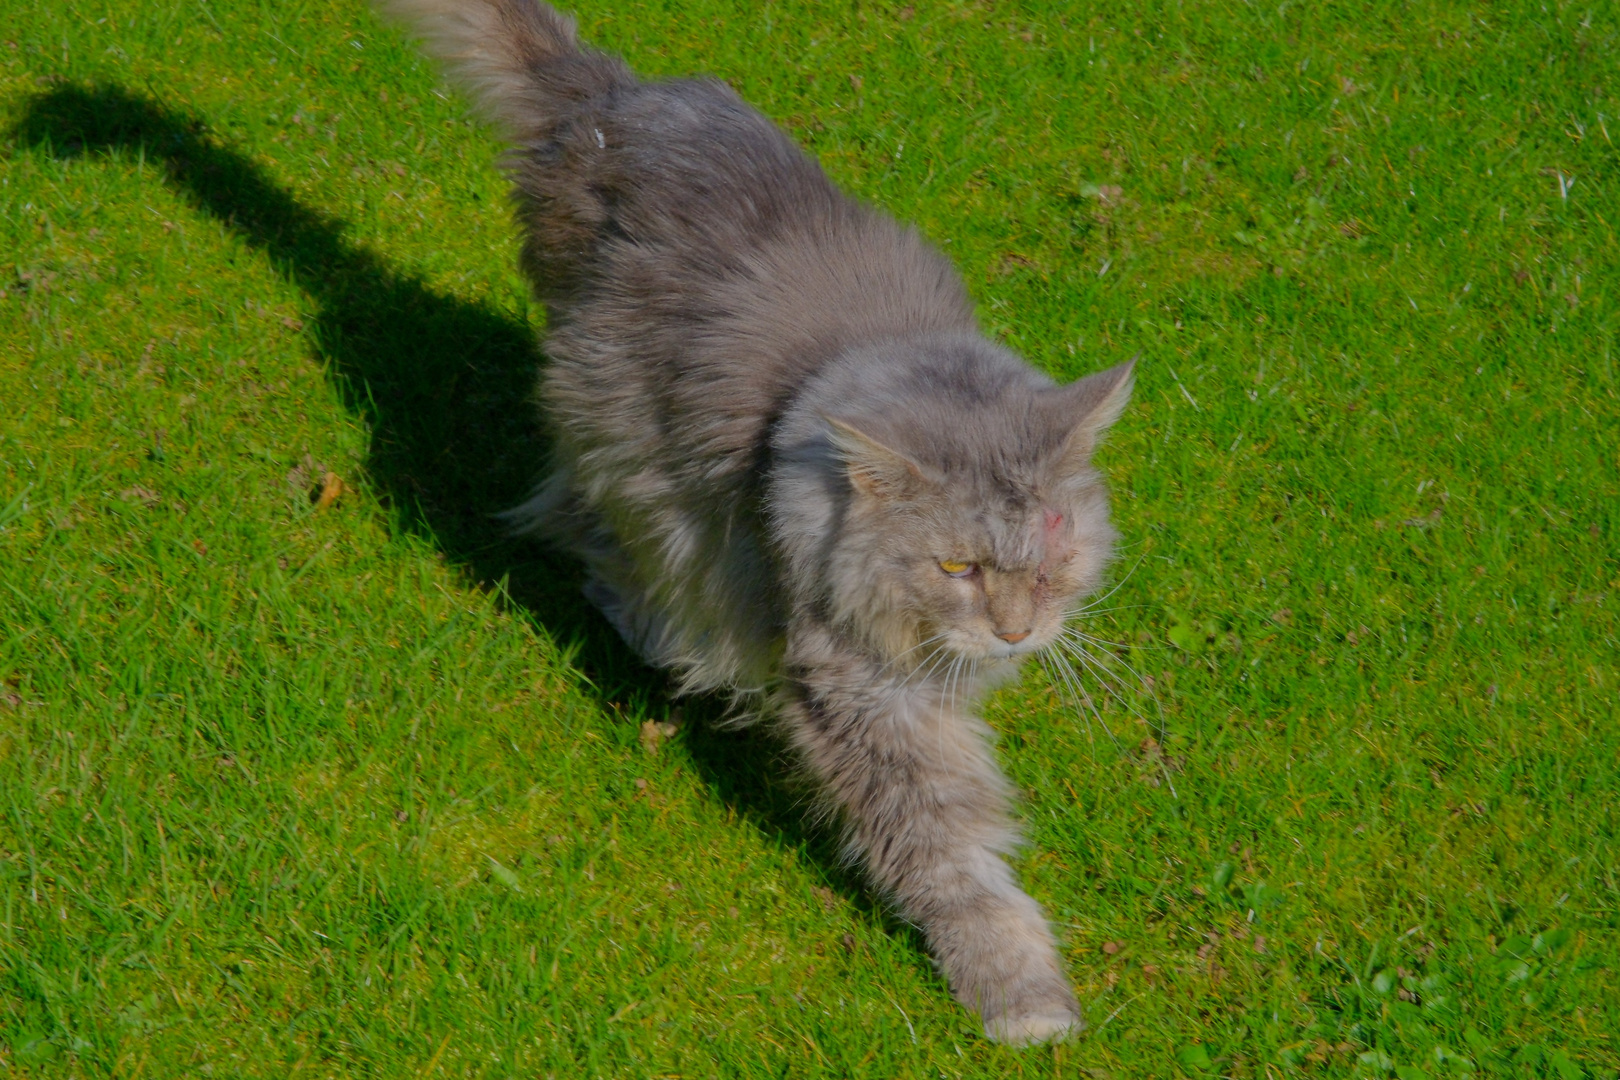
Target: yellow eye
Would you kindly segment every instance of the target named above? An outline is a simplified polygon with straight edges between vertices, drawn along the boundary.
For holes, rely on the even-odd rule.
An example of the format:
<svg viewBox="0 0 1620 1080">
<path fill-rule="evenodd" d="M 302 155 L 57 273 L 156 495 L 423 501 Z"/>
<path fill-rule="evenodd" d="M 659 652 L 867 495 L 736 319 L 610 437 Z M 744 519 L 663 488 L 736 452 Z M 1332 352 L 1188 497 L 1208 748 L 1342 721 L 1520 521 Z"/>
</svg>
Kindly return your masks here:
<svg viewBox="0 0 1620 1080">
<path fill-rule="evenodd" d="M 959 561 L 944 560 L 939 563 L 940 568 L 948 575 L 954 577 L 965 577 L 974 569 L 973 564 Z"/>
</svg>

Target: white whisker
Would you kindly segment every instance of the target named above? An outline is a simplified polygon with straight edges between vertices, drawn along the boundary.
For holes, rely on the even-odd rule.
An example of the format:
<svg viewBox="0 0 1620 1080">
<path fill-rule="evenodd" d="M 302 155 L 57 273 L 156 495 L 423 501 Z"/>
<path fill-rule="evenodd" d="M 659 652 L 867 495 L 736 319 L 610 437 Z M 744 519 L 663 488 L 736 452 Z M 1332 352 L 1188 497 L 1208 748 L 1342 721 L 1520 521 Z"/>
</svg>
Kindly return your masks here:
<svg viewBox="0 0 1620 1080">
<path fill-rule="evenodd" d="M 946 632 L 941 632 L 918 642 L 891 658 L 874 674 L 874 678 L 880 678 L 912 653 L 943 640 L 948 636 Z"/>
<path fill-rule="evenodd" d="M 960 675 L 965 659 L 962 655 L 957 655 L 953 660 L 946 676 L 944 687 L 944 705 L 948 712 L 955 712 L 955 693 L 956 681 Z"/>
<path fill-rule="evenodd" d="M 1154 605 L 1143 604 L 1117 605 L 1105 608 L 1098 608 L 1091 604 L 1083 604 L 1077 607 L 1065 610 L 1062 617 L 1065 622 L 1084 616 L 1092 616 L 1147 608 Z"/>
<path fill-rule="evenodd" d="M 1106 600 L 1117 592 L 1127 583 L 1146 558 L 1146 552 L 1142 553 L 1132 565 L 1122 578 L 1111 588 L 1107 592 L 1091 601 L 1086 605 L 1087 609 Z"/>
<path fill-rule="evenodd" d="M 1060 630 L 1059 638 L 1050 646 L 1070 653 L 1091 673 L 1109 694 L 1153 731 L 1162 743 L 1165 735 L 1164 711 L 1150 680 L 1142 675 L 1124 656 L 1132 649 L 1141 647 L 1105 639 L 1086 632 L 1072 622 L 1066 621 Z M 1150 721 L 1129 703 L 1125 691 L 1126 680 L 1111 667 L 1117 664 L 1128 672 L 1140 690 L 1145 691 L 1153 701 L 1157 722 Z M 1104 596 L 1082 607 L 1075 616 L 1092 613 L 1096 604 L 1119 589 L 1140 565 L 1145 557 L 1145 552 L 1133 565 L 1130 572 Z"/>
<path fill-rule="evenodd" d="M 1117 703 L 1155 734 L 1161 745 L 1167 736 L 1162 705 L 1148 681 L 1120 656 L 1105 654 L 1111 662 L 1121 665 L 1134 676 L 1139 687 L 1148 694 L 1153 702 L 1157 720 L 1151 720 L 1129 701 L 1125 692 L 1125 680 L 1116 672 L 1110 669 L 1101 657 L 1068 640 L 1057 646 L 1085 667 Z M 1170 782 L 1171 792 L 1175 794 L 1174 783 Z M 1169 781 L 1169 772 L 1165 769 L 1166 780 Z"/>
<path fill-rule="evenodd" d="M 942 665 L 951 659 L 952 655 L 947 649 L 937 648 L 889 689 L 882 699 L 882 704 L 886 709 L 897 698 L 915 683 L 919 684 L 927 682 Z M 944 639 L 946 635 L 940 634 L 921 644 L 927 644 Z"/>
<path fill-rule="evenodd" d="M 1079 675 L 1062 652 L 1048 648 L 1040 654 L 1044 666 L 1044 661 L 1050 660 L 1057 669 L 1059 677 L 1073 699 L 1076 707 L 1084 710 L 1081 716 L 1087 720 L 1088 732 L 1090 729 L 1090 718 L 1094 717 L 1114 745 L 1117 752 L 1123 755 L 1124 751 L 1118 739 L 1102 718 L 1101 713 Z M 1091 717 L 1086 717 L 1085 712 L 1090 712 Z"/>
<path fill-rule="evenodd" d="M 1112 650 L 1120 650 L 1128 648 L 1124 643 L 1101 638 L 1086 633 L 1071 625 L 1062 627 L 1061 633 L 1064 637 L 1068 637 L 1085 644 Z"/>
</svg>

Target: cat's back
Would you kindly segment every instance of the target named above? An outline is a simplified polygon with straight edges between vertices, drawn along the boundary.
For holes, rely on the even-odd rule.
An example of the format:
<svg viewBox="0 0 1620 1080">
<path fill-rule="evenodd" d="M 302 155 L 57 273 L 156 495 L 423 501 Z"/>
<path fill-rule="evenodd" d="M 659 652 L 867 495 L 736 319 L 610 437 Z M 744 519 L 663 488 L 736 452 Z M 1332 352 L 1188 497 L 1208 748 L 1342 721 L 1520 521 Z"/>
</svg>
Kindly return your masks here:
<svg viewBox="0 0 1620 1080">
<path fill-rule="evenodd" d="M 832 354 L 862 342 L 909 334 L 973 330 L 971 305 L 951 265 L 912 230 L 843 194 L 787 135 L 723 84 L 709 79 L 640 84 L 615 96 L 577 124 L 571 176 L 553 175 L 560 161 L 538 159 L 522 188 L 546 197 L 529 199 L 533 213 L 567 213 L 591 199 L 590 243 L 546 255 L 581 261 L 567 276 L 580 285 L 552 302 L 558 325 L 552 336 L 553 371 L 547 393 L 553 407 L 582 427 L 609 424 L 599 435 L 615 438 L 654 419 L 671 447 L 704 461 L 707 475 L 758 465 L 767 425 L 796 387 Z M 584 183 L 593 195 L 558 199 Z M 531 229 L 531 246 L 552 231 Z"/>
</svg>

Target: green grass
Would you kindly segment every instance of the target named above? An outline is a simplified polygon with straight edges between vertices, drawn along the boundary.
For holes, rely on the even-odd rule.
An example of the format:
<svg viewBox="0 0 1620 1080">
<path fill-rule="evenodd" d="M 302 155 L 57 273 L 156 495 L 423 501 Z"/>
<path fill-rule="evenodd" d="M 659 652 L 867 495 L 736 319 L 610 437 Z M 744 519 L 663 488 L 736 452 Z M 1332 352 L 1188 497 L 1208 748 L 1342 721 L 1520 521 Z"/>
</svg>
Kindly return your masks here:
<svg viewBox="0 0 1620 1080">
<path fill-rule="evenodd" d="M 654 755 L 638 734 L 679 707 L 577 597 L 578 568 L 498 536 L 487 516 L 520 497 L 544 448 L 524 400 L 539 358 L 490 141 L 402 39 L 357 3 L 6 3 L 0 25 L 0 898 L 0 1073 L 22 1076 L 1379 1076 L 1615 1077 L 1618 1069 L 1620 445 L 1615 345 L 1620 319 L 1620 20 L 1607 5 L 1550 3 L 1016 5 L 588 4 L 583 29 L 649 74 L 719 73 L 812 149 L 847 188 L 916 223 L 962 267 L 989 329 L 1065 378 L 1143 352 L 1137 399 L 1102 456 L 1126 539 L 1113 610 L 1095 621 L 1154 685 L 1164 738 L 1133 718 L 1147 695 L 1106 706 L 1120 749 L 1031 677 L 990 706 L 1034 843 L 1019 869 L 1058 924 L 1091 1028 L 1077 1043 L 1017 1053 L 986 1044 L 942 988 L 914 934 L 880 911 L 799 816 L 769 741 L 704 729 L 713 703 L 687 702 L 682 732 Z M 309 493 L 328 469 L 348 490 L 320 509 Z"/>
</svg>

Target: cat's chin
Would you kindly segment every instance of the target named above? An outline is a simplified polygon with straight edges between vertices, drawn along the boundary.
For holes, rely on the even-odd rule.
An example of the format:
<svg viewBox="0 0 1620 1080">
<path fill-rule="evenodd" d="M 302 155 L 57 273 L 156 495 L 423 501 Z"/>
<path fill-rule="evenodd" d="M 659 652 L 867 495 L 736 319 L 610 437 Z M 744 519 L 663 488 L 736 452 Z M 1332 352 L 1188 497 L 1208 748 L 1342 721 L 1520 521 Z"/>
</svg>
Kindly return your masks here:
<svg viewBox="0 0 1620 1080">
<path fill-rule="evenodd" d="M 989 691 L 1016 680 L 1029 654 L 1020 653 L 1011 655 L 982 655 L 974 658 L 975 666 L 975 681 L 983 691 Z"/>
<path fill-rule="evenodd" d="M 958 654 L 989 670 L 996 669 L 1003 666 L 1009 666 L 1015 669 L 1021 667 L 1024 662 L 1040 651 L 1039 647 L 1030 647 L 1022 645 L 1008 645 L 1000 642 L 980 644 L 976 642 L 972 647 L 957 650 Z"/>
<path fill-rule="evenodd" d="M 1001 646 L 990 651 L 987 655 L 987 659 L 1003 661 L 1018 665 L 1039 651 L 1037 648 L 1014 646 Z"/>
</svg>

